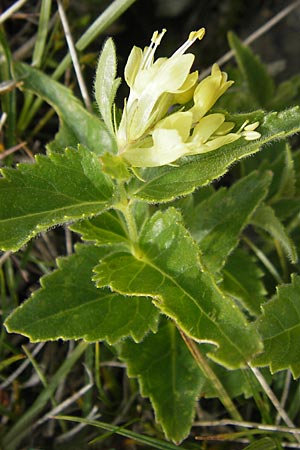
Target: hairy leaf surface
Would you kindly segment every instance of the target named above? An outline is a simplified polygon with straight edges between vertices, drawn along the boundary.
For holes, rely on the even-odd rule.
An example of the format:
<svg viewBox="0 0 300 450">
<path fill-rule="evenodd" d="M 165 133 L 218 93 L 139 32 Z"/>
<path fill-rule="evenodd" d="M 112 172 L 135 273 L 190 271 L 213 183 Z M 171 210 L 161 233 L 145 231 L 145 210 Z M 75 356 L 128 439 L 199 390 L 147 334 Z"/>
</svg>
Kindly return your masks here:
<svg viewBox="0 0 300 450">
<path fill-rule="evenodd" d="M 193 237 L 199 244 L 202 254 L 202 259 L 205 265 L 210 271 L 215 272 L 221 269 L 224 264 L 227 257 L 238 243 L 240 233 L 247 223 L 251 215 L 267 194 L 269 185 L 271 180 L 271 174 L 267 173 L 261 174 L 254 172 L 233 185 L 230 189 L 226 190 L 225 188 L 220 189 L 206 200 L 197 205 L 187 217 L 187 223 Z"/>
<path fill-rule="evenodd" d="M 180 215 L 173 207 L 164 212 L 157 212 L 144 227 L 139 242 L 139 247 L 134 255 L 126 254 L 115 254 L 103 259 L 101 263 L 95 269 L 95 279 L 99 286 L 110 286 L 113 290 L 123 294 L 151 296 L 156 306 L 175 321 L 189 336 L 200 342 L 209 342 L 218 347 L 215 351 L 210 352 L 209 356 L 229 368 L 236 368 L 244 365 L 251 356 L 260 350 L 260 340 L 253 328 L 247 323 L 246 319 L 237 307 L 234 301 L 222 294 L 209 273 L 202 270 L 199 259 L 198 247 L 182 224 Z"/>
<path fill-rule="evenodd" d="M 97 116 L 90 113 L 85 109 L 80 101 L 75 97 L 71 91 L 60 83 L 52 79 L 42 72 L 24 63 L 15 62 L 13 68 L 15 77 L 18 81 L 22 81 L 22 89 L 32 92 L 44 100 L 52 106 L 60 118 L 62 131 L 58 134 L 56 138 L 57 143 L 63 148 L 67 146 L 81 144 L 85 145 L 91 150 L 98 154 L 103 154 L 105 151 L 114 149 L 114 144 L 103 122 Z"/>
<path fill-rule="evenodd" d="M 252 96 L 257 101 L 257 106 L 266 108 L 273 99 L 275 91 L 275 88 L 273 80 L 268 73 L 265 65 L 261 63 L 257 55 L 253 54 L 250 48 L 243 44 L 233 32 L 228 33 L 229 43 L 233 51 L 234 50 L 236 59 L 239 67 L 248 85 L 248 89 Z"/>
<path fill-rule="evenodd" d="M 288 235 L 283 225 L 276 216 L 274 211 L 272 207 L 267 205 L 261 205 L 255 212 L 251 220 L 252 224 L 268 232 L 274 239 L 279 241 L 282 247 L 286 254 L 290 259 L 293 263 L 297 262 L 297 251 L 295 245 L 291 239 Z"/>
<path fill-rule="evenodd" d="M 4 178 L 0 179 L 0 248 L 5 249 L 17 250 L 31 238 L 51 226 L 68 222 L 73 220 L 97 215 L 112 205 L 113 185 L 110 179 L 101 172 L 101 168 L 96 155 L 80 145 L 79 150 L 67 149 L 64 154 L 52 154 L 48 157 L 40 155 L 36 156 L 36 164 L 20 164 L 17 169 L 2 169 Z"/>
<path fill-rule="evenodd" d="M 141 199 L 151 202 L 164 202 L 172 200 L 181 195 L 185 195 L 192 192 L 197 188 L 208 184 L 226 173 L 228 169 L 234 162 L 260 151 L 263 145 L 275 139 L 281 139 L 300 131 L 300 110 L 298 106 L 281 112 L 274 112 L 266 114 L 261 111 L 251 114 L 251 121 L 259 120 L 260 126 L 258 130 L 261 134 L 261 138 L 254 141 L 247 141 L 240 139 L 231 144 L 226 145 L 214 151 L 187 158 L 183 158 L 176 163 L 177 167 L 172 167 L 168 166 L 157 168 L 146 169 L 142 174 L 143 181 L 138 180 L 134 180 L 130 187 L 132 194 Z M 232 119 L 239 123 L 239 115 L 235 115 Z M 243 115 L 243 119 L 250 118 L 249 115 Z"/>
<path fill-rule="evenodd" d="M 241 249 L 236 249 L 229 257 L 222 271 L 223 278 L 222 289 L 234 298 L 240 301 L 249 312 L 255 316 L 259 316 L 261 312 L 260 307 L 265 300 L 266 291 L 261 280 L 263 273 L 251 256 Z"/>
<path fill-rule="evenodd" d="M 113 41 L 110 37 L 104 45 L 97 65 L 95 84 L 95 97 L 103 119 L 109 131 L 114 135 L 114 132 L 112 120 L 112 107 L 116 92 L 120 82 L 120 78 L 116 79 L 117 62 L 115 48 Z"/>
<path fill-rule="evenodd" d="M 153 305 L 150 299 L 143 297 L 126 297 L 112 292 L 108 289 L 98 289 L 91 280 L 92 270 L 99 260 L 108 251 L 95 246 L 79 245 L 76 253 L 67 258 L 58 259 L 58 269 L 41 279 L 42 287 L 8 317 L 5 324 L 9 332 L 16 332 L 27 336 L 33 341 L 40 341 L 61 339 L 84 339 L 88 341 L 106 340 L 110 343 L 114 343 L 126 336 L 131 336 L 136 341 L 140 341 L 149 330 L 156 331 L 159 312 Z"/>
<path fill-rule="evenodd" d="M 262 307 L 263 313 L 256 323 L 263 338 L 264 346 L 264 352 L 255 359 L 255 364 L 260 365 L 269 365 L 273 373 L 288 368 L 292 371 L 294 377 L 298 378 L 300 374 L 300 348 L 299 344 L 300 336 L 300 275 L 293 274 L 291 284 L 278 286 L 277 295 Z"/>
<path fill-rule="evenodd" d="M 83 239 L 89 241 L 95 241 L 99 245 L 104 245 L 127 244 L 128 240 L 126 233 L 115 211 L 111 210 L 112 211 L 106 211 L 99 216 L 89 219 L 78 221 L 74 225 L 70 226 L 70 229 L 81 234 Z"/>
<path fill-rule="evenodd" d="M 199 390 L 202 379 L 201 373 L 195 361 L 190 353 L 176 328 L 172 322 L 164 319 L 161 323 L 157 334 L 150 333 L 139 345 L 127 339 L 121 346 L 121 357 L 127 364 L 129 376 L 138 377 L 142 395 L 149 397 L 154 408 L 157 421 L 160 423 L 168 439 L 172 440 L 177 443 L 181 442 L 189 433 L 193 420 L 196 401 L 199 394 Z"/>
</svg>

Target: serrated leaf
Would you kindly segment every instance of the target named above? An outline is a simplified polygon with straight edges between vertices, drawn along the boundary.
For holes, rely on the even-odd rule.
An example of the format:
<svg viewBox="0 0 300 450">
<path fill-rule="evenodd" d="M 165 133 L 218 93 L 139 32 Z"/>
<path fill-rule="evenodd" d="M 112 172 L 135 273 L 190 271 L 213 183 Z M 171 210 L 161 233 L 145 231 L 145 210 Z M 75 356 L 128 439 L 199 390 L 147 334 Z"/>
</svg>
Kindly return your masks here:
<svg viewBox="0 0 300 450">
<path fill-rule="evenodd" d="M 157 333 L 148 335 L 139 345 L 127 339 L 121 346 L 121 359 L 126 362 L 129 376 L 138 378 L 142 395 L 150 398 L 152 404 L 155 411 L 156 419 L 161 425 L 167 438 L 178 444 L 188 435 L 193 421 L 196 400 L 199 394 L 199 390 L 202 379 L 200 370 L 173 323 L 164 319 L 161 323 Z"/>
<path fill-rule="evenodd" d="M 296 74 L 287 80 L 284 81 L 278 86 L 276 94 L 273 99 L 270 106 L 271 106 L 273 110 L 279 110 L 299 103 L 300 83 L 300 75 Z"/>
<path fill-rule="evenodd" d="M 20 164 L 17 169 L 2 169 L 4 178 L 0 179 L 0 248 L 5 249 L 17 250 L 31 238 L 51 226 L 90 216 L 98 215 L 112 204 L 113 185 L 110 179 L 101 172 L 100 164 L 96 155 L 80 145 L 79 150 L 67 149 L 64 154 L 52 154 L 48 157 L 40 155 L 36 156 L 36 164 Z"/>
<path fill-rule="evenodd" d="M 112 39 L 110 37 L 105 43 L 99 58 L 96 72 L 95 87 L 95 97 L 102 117 L 108 129 L 112 135 L 114 135 L 114 131 L 112 119 L 112 107 L 116 93 L 120 83 L 120 78 L 116 79 L 117 64 L 115 46 Z"/>
<path fill-rule="evenodd" d="M 292 371 L 294 378 L 300 377 L 300 348 L 299 344 L 300 338 L 300 276 L 293 273 L 291 284 L 284 285 L 277 287 L 277 295 L 270 301 L 266 304 L 262 306 L 263 313 L 257 322 L 257 327 L 263 338 L 264 346 L 264 352 L 254 360 L 254 365 L 269 365 L 273 373 L 288 368 Z"/>
<path fill-rule="evenodd" d="M 83 239 L 87 241 L 94 241 L 98 245 L 107 245 L 124 244 L 128 244 L 128 239 L 125 231 L 121 224 L 116 212 L 113 210 L 107 211 L 96 217 L 90 219 L 82 220 L 70 226 L 71 230 L 81 234 Z"/>
<path fill-rule="evenodd" d="M 104 259 L 95 269 L 95 280 L 99 286 L 108 286 L 117 292 L 128 295 L 146 295 L 152 297 L 155 304 L 161 311 L 173 319 L 188 336 L 200 342 L 208 342 L 217 346 L 217 350 L 209 352 L 211 358 L 229 368 L 235 368 L 243 366 L 252 355 L 260 350 L 260 340 L 253 328 L 247 323 L 246 319 L 237 307 L 234 301 L 223 295 L 208 272 L 202 271 L 199 260 L 199 251 L 197 246 L 182 224 L 180 215 L 173 207 L 166 211 L 157 213 L 144 225 L 135 255 L 123 254 L 115 254 Z"/>
<path fill-rule="evenodd" d="M 112 344 L 124 337 L 131 336 L 136 341 L 140 341 L 149 330 L 156 331 L 159 313 L 148 298 L 126 297 L 112 292 L 108 289 L 98 289 L 91 280 L 92 269 L 108 251 L 95 246 L 81 245 L 77 247 L 77 252 L 69 257 L 58 259 L 58 269 L 41 279 L 41 288 L 34 293 L 29 299 L 12 313 L 4 323 L 8 331 L 22 334 L 29 337 L 33 341 L 41 341 L 61 339 L 84 339 L 88 341 L 105 340 Z"/>
<path fill-rule="evenodd" d="M 229 167 L 235 162 L 245 157 L 253 154 L 259 151 L 263 145 L 275 139 L 283 139 L 290 135 L 300 131 L 300 110 L 298 106 L 281 112 L 274 112 L 267 114 L 261 111 L 255 113 L 251 113 L 251 121 L 259 120 L 260 124 L 259 131 L 261 134 L 261 138 L 254 141 L 247 141 L 240 139 L 231 144 L 226 145 L 214 151 L 191 157 L 183 158 L 177 162 L 178 167 L 173 167 L 167 166 L 156 168 L 149 168 L 144 171 L 142 175 L 143 181 L 136 179 L 130 183 L 130 192 L 138 198 L 150 202 L 167 202 L 179 196 L 191 193 L 197 188 L 208 184 L 226 173 Z M 238 122 L 238 114 L 233 118 Z"/>
<path fill-rule="evenodd" d="M 239 67 L 248 85 L 249 92 L 256 100 L 258 106 L 266 108 L 273 99 L 275 90 L 273 79 L 269 75 L 264 64 L 259 59 L 257 55 L 254 55 L 250 48 L 243 44 L 233 32 L 228 32 L 228 38 L 230 46 L 235 53 L 235 56 Z"/>
<path fill-rule="evenodd" d="M 271 172 L 262 174 L 255 172 L 235 183 L 228 191 L 224 188 L 220 189 L 206 200 L 195 207 L 187 219 L 188 226 L 191 233 L 194 238 L 199 244 L 202 254 L 202 259 L 205 265 L 210 271 L 215 272 L 219 271 L 224 264 L 227 257 L 238 243 L 240 233 L 247 223 L 251 215 L 267 194 L 269 185 L 271 180 Z"/>
<path fill-rule="evenodd" d="M 282 224 L 276 216 L 274 211 L 271 206 L 265 205 L 260 205 L 255 212 L 251 218 L 251 222 L 253 225 L 262 229 L 269 233 L 275 240 L 278 240 L 289 259 L 294 263 L 297 261 L 297 251 L 295 246 L 291 239 L 287 234 L 286 230 Z"/>
<path fill-rule="evenodd" d="M 261 312 L 260 307 L 263 302 L 266 291 L 261 280 L 263 273 L 254 261 L 252 257 L 241 249 L 236 249 L 229 257 L 223 269 L 222 273 L 223 277 L 222 288 L 225 292 L 242 303 L 242 304 L 249 312 L 255 316 L 258 316 Z"/>
<path fill-rule="evenodd" d="M 114 143 L 102 121 L 94 115 L 90 113 L 85 109 L 80 101 L 73 95 L 71 91 L 60 83 L 52 79 L 42 72 L 23 63 L 15 62 L 13 67 L 15 76 L 18 81 L 22 81 L 22 89 L 33 93 L 41 98 L 51 105 L 59 116 L 61 122 L 61 126 L 64 131 L 59 133 L 56 137 L 56 144 L 59 144 L 62 148 L 80 143 L 87 146 L 91 150 L 98 154 L 101 154 L 109 150 L 113 151 L 114 147 Z"/>
</svg>

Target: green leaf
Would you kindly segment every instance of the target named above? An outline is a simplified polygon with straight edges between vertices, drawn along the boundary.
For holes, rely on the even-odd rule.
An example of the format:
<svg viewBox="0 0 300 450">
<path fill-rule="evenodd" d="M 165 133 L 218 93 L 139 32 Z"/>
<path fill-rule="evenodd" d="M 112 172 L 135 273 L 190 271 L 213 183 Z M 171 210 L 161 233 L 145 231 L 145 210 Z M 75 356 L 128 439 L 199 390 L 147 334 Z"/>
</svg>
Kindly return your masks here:
<svg viewBox="0 0 300 450">
<path fill-rule="evenodd" d="M 99 286 L 110 286 L 114 291 L 128 295 L 146 295 L 152 297 L 155 304 L 161 311 L 173 319 L 186 334 L 200 342 L 208 342 L 218 347 L 208 354 L 211 358 L 229 368 L 237 368 L 243 366 L 251 356 L 260 350 L 260 341 L 256 333 L 239 310 L 233 300 L 223 295 L 210 274 L 202 270 L 199 260 L 199 251 L 197 246 L 182 224 L 180 215 L 173 207 L 165 211 L 156 213 L 146 224 L 143 228 L 135 255 L 121 254 L 114 254 L 104 259 L 95 269 L 95 280 Z"/>
<path fill-rule="evenodd" d="M 128 239 L 116 212 L 112 210 L 103 213 L 99 216 L 89 219 L 79 221 L 69 227 L 71 230 L 81 234 L 83 239 L 87 241 L 94 241 L 98 245 L 103 245 L 128 244 Z"/>
<path fill-rule="evenodd" d="M 234 253 L 230 255 L 222 272 L 223 277 L 222 288 L 225 292 L 242 303 L 242 304 L 249 312 L 255 316 L 259 315 L 261 311 L 260 308 L 261 304 L 265 301 L 264 296 L 267 293 L 261 280 L 263 273 L 251 256 L 241 249 L 236 249 Z"/>
<path fill-rule="evenodd" d="M 17 112 L 16 91 L 14 88 L 14 84 L 12 81 L 12 90 L 8 90 L 6 91 L 1 89 L 0 102 L 1 117 L 3 118 L 2 113 L 6 113 L 5 128 L 5 132 L 2 134 L 2 126 L 0 131 L 1 139 L 1 146 L 4 145 L 4 148 L 9 148 L 16 145 L 16 122 Z M 10 83 L 12 76 L 11 64 L 12 60 L 11 49 L 3 28 L 1 26 L 0 33 L 0 83 L 5 85 L 6 82 Z"/>
<path fill-rule="evenodd" d="M 120 180 L 127 180 L 131 178 L 131 176 L 129 172 L 128 167 L 124 161 L 118 156 L 113 155 L 109 153 L 105 153 L 101 158 L 102 168 L 103 172 L 104 172 L 111 176 L 112 178 Z"/>
<path fill-rule="evenodd" d="M 95 87 L 95 97 L 102 117 L 108 129 L 112 135 L 114 135 L 114 131 L 112 119 L 112 107 L 116 93 L 120 83 L 120 78 L 116 78 L 117 64 L 115 46 L 112 39 L 110 37 L 105 43 L 99 58 L 96 72 Z"/>
<path fill-rule="evenodd" d="M 260 439 L 255 442 L 252 443 L 248 446 L 243 449 L 245 450 L 274 450 L 278 449 L 277 443 L 272 439 L 268 437 L 263 437 L 265 438 Z"/>
<path fill-rule="evenodd" d="M 278 86 L 276 94 L 273 99 L 270 106 L 271 106 L 273 110 L 279 110 L 299 103 L 300 85 L 300 75 L 296 74 L 287 80 L 284 81 Z"/>
<path fill-rule="evenodd" d="M 288 235 L 284 227 L 275 214 L 274 210 L 269 206 L 265 205 L 261 205 L 255 212 L 251 219 L 251 223 L 255 226 L 260 228 L 264 230 L 269 233 L 272 237 L 280 243 L 282 247 L 286 254 L 294 264 L 297 260 L 297 253 L 296 248 L 294 244 Z"/>
<path fill-rule="evenodd" d="M 290 146 L 286 143 L 284 155 L 281 156 L 284 158 L 283 164 L 281 160 L 278 165 L 280 164 L 281 168 L 281 173 L 279 177 L 279 183 L 278 188 L 276 194 L 276 198 L 287 197 L 293 197 L 295 194 L 295 190 L 296 176 L 294 168 L 294 163 Z M 274 172 L 273 166 L 271 169 Z M 274 198 L 271 200 L 274 201 Z"/>
<path fill-rule="evenodd" d="M 101 154 L 108 150 L 113 151 L 114 144 L 103 122 L 85 109 L 80 101 L 73 95 L 71 91 L 61 84 L 47 76 L 42 72 L 23 63 L 15 62 L 13 67 L 15 76 L 18 81 L 22 81 L 22 89 L 32 92 L 44 100 L 52 106 L 60 118 L 62 130 L 56 137 L 56 149 L 59 144 L 62 148 L 80 143 L 87 146 L 91 150 L 98 154 Z"/>
<path fill-rule="evenodd" d="M 296 177 L 295 184 L 296 191 L 296 195 L 300 196 L 300 150 L 297 150 L 297 151 L 293 153 L 293 160 L 295 173 Z"/>
<path fill-rule="evenodd" d="M 275 88 L 273 80 L 269 75 L 264 64 L 259 59 L 257 55 L 254 55 L 250 48 L 242 44 L 238 37 L 232 32 L 227 33 L 230 46 L 235 53 L 236 59 L 239 67 L 248 85 L 249 91 L 256 101 L 258 106 L 265 108 L 273 99 L 275 91 Z"/>
<path fill-rule="evenodd" d="M 4 178 L 0 179 L 0 248 L 5 249 L 17 250 L 31 238 L 51 226 L 68 222 L 72 220 L 98 215 L 112 204 L 113 185 L 110 179 L 101 172 L 101 167 L 96 155 L 80 145 L 79 150 L 67 149 L 64 154 L 50 154 L 49 157 L 37 155 L 35 164 L 20 164 L 17 169 L 2 169 Z"/>
<path fill-rule="evenodd" d="M 90 218 L 92 219 L 81 220 L 70 226 L 70 229 L 81 234 L 83 239 L 87 241 L 93 241 L 95 244 L 100 246 L 105 245 L 112 245 L 116 246 L 118 244 L 126 251 L 131 245 L 124 222 L 120 220 L 119 213 L 113 210 L 109 210 L 96 217 Z M 146 203 L 136 202 L 132 206 L 132 210 L 134 214 L 136 223 L 138 228 L 142 228 L 149 215 L 149 207 Z"/>
<path fill-rule="evenodd" d="M 298 196 L 299 197 L 289 198 L 284 198 L 280 200 L 273 204 L 272 205 L 274 212 L 276 216 L 280 220 L 284 220 L 290 217 L 295 216 L 300 213 L 300 197 Z"/>
<path fill-rule="evenodd" d="M 295 175 L 293 156 L 289 145 L 285 140 L 270 144 L 268 151 L 259 155 L 265 157 L 261 159 L 260 171 L 269 170 L 273 173 L 273 177 L 268 196 L 270 203 L 273 204 L 282 198 L 292 198 L 295 194 L 296 173 Z"/>
<path fill-rule="evenodd" d="M 267 194 L 269 185 L 271 180 L 271 173 L 258 174 L 258 172 L 254 172 L 233 185 L 230 189 L 226 190 L 225 188 L 220 189 L 206 200 L 196 206 L 188 216 L 187 221 L 191 234 L 199 244 L 202 254 L 202 259 L 205 265 L 210 271 L 215 272 L 220 270 L 224 264 L 227 257 L 238 243 L 240 233 L 247 224 L 250 217 L 257 207 Z"/>
<path fill-rule="evenodd" d="M 244 369 L 229 370 L 209 360 L 209 365 L 214 373 L 220 381 L 230 398 L 233 399 L 241 395 L 243 395 L 246 399 L 251 398 L 262 390 L 261 386 L 250 370 L 246 368 Z M 207 377 L 203 377 L 202 383 L 200 389 L 203 397 L 207 398 L 219 398 L 219 393 L 211 379 Z M 271 382 L 271 378 L 269 370 L 263 369 L 262 370 L 268 382 Z"/>
<path fill-rule="evenodd" d="M 289 368 L 292 372 L 295 379 L 299 377 L 300 373 L 300 348 L 299 344 L 300 336 L 300 275 L 293 274 L 291 284 L 279 286 L 277 290 L 277 295 L 270 301 L 262 307 L 263 313 L 257 322 L 257 327 L 263 338 L 264 346 L 265 351 L 254 360 L 254 365 L 269 365 L 273 373 L 282 370 Z"/>
<path fill-rule="evenodd" d="M 299 196 L 300 194 L 299 185 L 300 173 L 299 160 L 300 162 L 299 152 L 291 152 L 289 145 L 285 145 L 285 153 L 281 153 L 281 157 L 277 159 L 273 165 L 271 165 L 271 169 L 274 174 L 273 179 L 275 183 L 275 187 L 271 193 L 273 195 L 269 201 L 273 208 L 276 215 L 280 220 L 284 220 L 297 214 L 300 210 L 300 200 Z"/>
<path fill-rule="evenodd" d="M 112 292 L 108 289 L 98 289 L 91 280 L 92 269 L 108 251 L 95 246 L 79 245 L 76 253 L 67 258 L 58 258 L 58 269 L 41 279 L 41 288 L 34 293 L 29 299 L 12 313 L 6 321 L 5 325 L 8 331 L 22 334 L 29 337 L 33 341 L 40 341 L 61 339 L 84 339 L 88 341 L 106 340 L 110 343 L 114 343 L 126 336 L 131 336 L 136 341 L 140 341 L 149 330 L 156 331 L 159 313 L 149 299 L 141 297 L 126 297 Z"/>
<path fill-rule="evenodd" d="M 178 167 L 173 167 L 167 166 L 156 168 L 149 168 L 144 171 L 142 175 L 143 181 L 136 179 L 131 182 L 130 189 L 132 195 L 149 202 L 167 202 L 179 196 L 191 193 L 198 187 L 207 185 L 214 180 L 225 174 L 229 167 L 235 162 L 245 157 L 253 154 L 259 151 L 263 145 L 275 139 L 283 139 L 290 135 L 300 131 L 300 110 L 298 106 L 281 112 L 274 112 L 267 114 L 261 111 L 255 113 L 251 113 L 251 121 L 259 120 L 260 124 L 259 131 L 261 134 L 261 138 L 254 141 L 246 141 L 242 138 L 231 144 L 226 145 L 214 151 L 195 156 L 184 158 L 178 161 Z M 232 118 L 237 122 L 239 116 L 237 115 Z M 250 119 L 250 114 L 246 115 L 244 113 L 243 119 L 248 116 Z"/>
<path fill-rule="evenodd" d="M 173 323 L 165 319 L 161 323 L 157 334 L 148 334 L 144 340 L 138 345 L 128 339 L 122 344 L 120 358 L 126 362 L 128 369 L 128 375 L 132 377 L 138 377 L 141 394 L 150 398 L 152 404 L 155 411 L 156 419 L 161 425 L 167 438 L 178 444 L 189 434 L 194 416 L 195 405 L 202 379 L 200 370 Z"/>
</svg>

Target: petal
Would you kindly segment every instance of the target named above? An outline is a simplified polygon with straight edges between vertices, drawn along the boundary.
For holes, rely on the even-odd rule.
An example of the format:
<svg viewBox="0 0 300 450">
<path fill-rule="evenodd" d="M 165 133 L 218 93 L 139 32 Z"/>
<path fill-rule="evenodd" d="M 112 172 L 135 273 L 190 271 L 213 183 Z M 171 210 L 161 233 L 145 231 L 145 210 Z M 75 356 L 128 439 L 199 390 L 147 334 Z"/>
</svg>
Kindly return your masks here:
<svg viewBox="0 0 300 450">
<path fill-rule="evenodd" d="M 259 132 L 255 131 L 245 131 L 240 134 L 244 137 L 245 140 L 249 141 L 258 139 L 262 136 L 261 135 Z"/>
<path fill-rule="evenodd" d="M 190 134 L 192 123 L 193 115 L 189 112 L 180 112 L 180 111 L 172 114 L 163 119 L 159 122 L 155 128 L 155 130 L 162 129 L 172 130 L 172 129 L 177 131 L 183 142 L 187 140 Z"/>
<path fill-rule="evenodd" d="M 228 133 L 235 127 L 235 123 L 233 122 L 224 122 L 214 133 L 214 135 L 224 135 Z"/>
<path fill-rule="evenodd" d="M 122 156 L 125 158 L 128 163 L 135 167 L 156 167 L 172 163 L 187 153 L 188 149 L 187 145 L 182 140 L 180 136 L 176 130 L 172 130 L 158 129 L 153 132 L 153 140 L 154 144 L 152 147 L 144 148 L 135 148 L 127 150 Z"/>
<path fill-rule="evenodd" d="M 133 140 L 137 139 L 143 134 L 146 129 L 150 128 L 153 124 L 149 121 L 156 103 L 162 94 L 175 92 L 180 89 L 189 74 L 190 69 L 194 59 L 194 55 L 189 54 L 185 55 L 179 55 L 169 59 L 165 59 L 163 64 L 159 64 L 159 70 L 154 70 L 155 65 L 159 60 L 149 69 L 140 71 L 137 75 L 135 81 L 134 88 L 140 95 L 137 108 L 132 119 L 130 134 Z M 131 94 L 128 101 L 128 106 L 131 107 Z M 147 80 L 146 85 L 144 80 Z"/>
<path fill-rule="evenodd" d="M 205 153 L 215 150 L 221 147 L 233 142 L 237 140 L 241 137 L 240 135 L 233 133 L 231 133 L 224 136 L 221 136 L 211 140 L 199 145 L 192 144 L 192 143 L 188 144 L 190 149 L 188 153 L 186 154 L 190 155 L 193 155 Z"/>
<path fill-rule="evenodd" d="M 194 60 L 194 55 L 190 54 L 185 55 L 181 55 L 171 58 L 160 58 L 150 67 L 146 69 L 140 70 L 135 79 L 134 91 L 141 97 L 146 99 L 154 96 L 156 100 L 163 92 L 177 92 L 183 84 L 188 76 Z"/>
<path fill-rule="evenodd" d="M 142 50 L 138 47 L 134 46 L 131 51 L 126 64 L 124 73 L 126 82 L 128 86 L 132 88 L 134 84 L 136 76 L 140 68 L 143 58 L 143 54 Z"/>
<path fill-rule="evenodd" d="M 218 113 L 214 113 L 216 114 L 211 114 L 206 116 L 202 118 L 194 129 L 191 141 L 194 142 L 205 143 L 211 136 L 217 130 L 218 130 L 225 120 L 225 115 Z"/>
<path fill-rule="evenodd" d="M 196 84 L 198 80 L 198 71 L 196 71 L 192 73 L 188 75 L 188 76 L 183 84 L 180 89 L 178 89 L 176 94 L 174 94 L 173 103 L 174 104 L 184 104 L 188 102 L 192 99 Z"/>
<path fill-rule="evenodd" d="M 212 74 L 201 81 L 195 90 L 194 97 L 194 105 L 191 109 L 194 115 L 194 120 L 197 121 L 207 113 L 212 107 L 221 95 L 223 95 L 228 88 L 233 84 L 233 81 L 227 81 L 227 74 L 220 71 L 219 67 L 215 63 L 212 69 Z"/>
</svg>

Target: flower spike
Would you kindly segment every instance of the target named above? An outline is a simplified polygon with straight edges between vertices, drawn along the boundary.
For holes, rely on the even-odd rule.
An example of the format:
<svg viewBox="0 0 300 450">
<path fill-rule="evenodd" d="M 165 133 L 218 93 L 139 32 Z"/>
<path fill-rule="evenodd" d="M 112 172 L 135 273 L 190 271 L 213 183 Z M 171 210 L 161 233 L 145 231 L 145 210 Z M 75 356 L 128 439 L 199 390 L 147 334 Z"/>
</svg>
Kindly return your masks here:
<svg viewBox="0 0 300 450">
<path fill-rule="evenodd" d="M 154 31 L 149 46 L 144 49 L 133 47 L 125 67 L 125 79 L 130 89 L 129 96 L 125 100 L 121 120 L 115 130 L 119 156 L 127 164 L 133 167 L 156 167 L 173 163 L 183 156 L 194 155 L 211 151 L 242 138 L 249 140 L 259 139 L 260 133 L 256 130 L 259 125 L 258 121 L 252 124 L 245 122 L 239 130 L 234 132 L 235 123 L 231 122 L 226 122 L 224 114 L 209 112 L 215 103 L 227 90 L 234 82 L 227 79 L 227 74 L 221 71 L 218 65 L 214 64 L 210 75 L 201 81 L 198 81 L 198 72 L 190 72 L 194 59 L 194 55 L 186 52 L 197 40 L 201 40 L 205 34 L 205 28 L 190 32 L 188 39 L 169 57 L 154 59 L 156 50 L 167 30 Z M 183 105 L 192 100 L 192 105 L 183 106 L 179 109 L 178 105 Z"/>
</svg>

